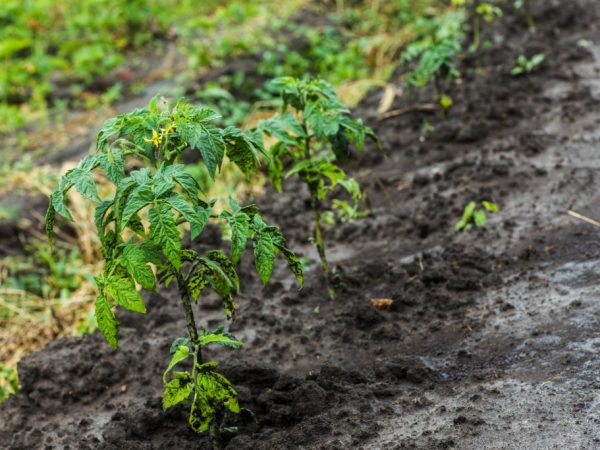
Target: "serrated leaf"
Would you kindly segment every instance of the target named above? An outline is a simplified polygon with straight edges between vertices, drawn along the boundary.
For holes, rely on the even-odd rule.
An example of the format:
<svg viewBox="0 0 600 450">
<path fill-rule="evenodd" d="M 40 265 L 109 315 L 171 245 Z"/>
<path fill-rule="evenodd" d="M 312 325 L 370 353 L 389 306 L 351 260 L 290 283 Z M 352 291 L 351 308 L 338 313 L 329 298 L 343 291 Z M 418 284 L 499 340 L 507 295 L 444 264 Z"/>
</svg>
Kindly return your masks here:
<svg viewBox="0 0 600 450">
<path fill-rule="evenodd" d="M 143 208 L 152 202 L 155 198 L 153 191 L 150 187 L 144 185 L 135 187 L 128 196 L 124 207 L 120 222 L 120 227 L 119 231 L 123 231 L 129 222 L 129 220 Z"/>
<path fill-rule="evenodd" d="M 105 200 L 96 206 L 95 211 L 95 225 L 97 229 L 98 234 L 101 238 L 104 234 L 105 226 L 104 217 L 109 208 L 114 204 L 114 200 Z"/>
<path fill-rule="evenodd" d="M 191 343 L 191 341 L 189 337 L 179 337 L 174 340 L 170 348 L 170 354 L 174 354 L 178 349 L 181 345 L 185 346 L 190 347 Z"/>
<path fill-rule="evenodd" d="M 239 293 L 239 278 L 237 273 L 233 264 L 225 254 L 220 250 L 215 250 L 206 252 L 206 257 L 212 261 L 218 264 L 222 270 L 229 279 L 231 283 L 236 289 Z"/>
<path fill-rule="evenodd" d="M 237 349 L 241 348 L 244 344 L 232 335 L 224 331 L 222 327 L 220 328 L 210 333 L 203 330 L 202 331 L 199 337 L 199 342 L 201 346 L 206 346 L 211 344 L 215 344 Z"/>
<path fill-rule="evenodd" d="M 226 154 L 229 159 L 236 164 L 245 175 L 249 176 L 251 172 L 255 170 L 258 164 L 257 157 L 255 153 L 255 145 L 247 135 L 236 127 L 229 127 L 224 130 L 224 138 Z"/>
<path fill-rule="evenodd" d="M 172 263 L 176 270 L 179 270 L 181 266 L 181 258 L 180 254 L 181 248 L 180 233 L 177 227 L 174 215 L 169 204 L 161 201 L 158 206 L 150 209 L 148 215 L 150 223 L 150 237 L 156 246 L 161 249 L 166 258 Z"/>
<path fill-rule="evenodd" d="M 137 291 L 135 285 L 131 279 L 122 277 L 112 276 L 106 280 L 106 288 L 107 292 L 115 301 L 119 305 L 131 311 L 141 313 L 146 313 L 146 307 L 143 300 Z"/>
<path fill-rule="evenodd" d="M 240 260 L 241 256 L 245 249 L 248 237 L 248 233 L 250 228 L 250 219 L 248 215 L 242 212 L 239 212 L 229 220 L 229 222 L 231 229 L 231 260 L 233 264 L 237 264 Z"/>
<path fill-rule="evenodd" d="M 255 265 L 260 278 L 263 284 L 266 285 L 272 275 L 276 253 L 276 249 L 274 245 L 273 236 L 269 233 L 262 233 L 255 239 L 254 246 Z"/>
<path fill-rule="evenodd" d="M 116 185 L 125 177 L 124 157 L 122 153 L 118 151 L 107 152 L 98 154 L 98 161 L 107 178 Z"/>
<path fill-rule="evenodd" d="M 200 295 L 204 289 L 211 282 L 209 277 L 210 271 L 205 266 L 201 266 L 196 272 L 189 277 L 188 282 L 188 288 L 193 299 L 197 299 Z"/>
<path fill-rule="evenodd" d="M 190 412 L 189 423 L 192 429 L 197 432 L 203 432 L 208 430 L 214 418 L 216 412 L 215 405 L 220 405 L 235 413 L 240 413 L 239 404 L 237 398 L 237 393 L 229 381 L 225 377 L 214 371 L 209 372 L 199 372 L 194 391 L 194 401 Z"/>
<path fill-rule="evenodd" d="M 182 139 L 191 146 L 190 147 L 199 151 L 211 177 L 214 179 L 217 169 L 220 169 L 225 150 L 223 137 L 220 129 L 211 124 L 193 123 L 187 120 L 180 119 L 176 121 L 177 130 Z"/>
<path fill-rule="evenodd" d="M 180 194 L 174 194 L 169 197 L 166 200 L 173 208 L 179 212 L 182 216 L 191 225 L 192 235 L 191 237 L 193 241 L 199 234 L 198 230 L 202 230 L 206 224 L 208 217 L 202 213 L 202 215 L 198 214 L 192 205 L 185 200 Z M 196 207 L 200 212 L 205 210 L 201 207 Z"/>
<path fill-rule="evenodd" d="M 73 217 L 70 211 L 66 206 L 64 202 L 64 193 L 60 189 L 55 191 L 51 194 L 51 198 L 50 198 L 52 206 L 56 213 L 73 222 Z"/>
<path fill-rule="evenodd" d="M 165 410 L 188 399 L 192 392 L 193 388 L 192 377 L 188 372 L 176 372 L 174 377 L 170 382 L 166 384 L 163 393 L 163 409 Z"/>
<path fill-rule="evenodd" d="M 208 222 L 210 215 L 210 210 L 201 206 L 195 207 L 195 211 L 197 215 L 201 220 L 198 222 L 192 222 L 191 224 L 190 231 L 191 239 L 194 240 L 199 236 L 200 236 L 205 227 Z"/>
<path fill-rule="evenodd" d="M 101 295 L 97 297 L 95 304 L 95 316 L 98 327 L 108 343 L 116 350 L 118 346 L 118 322 L 107 299 Z"/>
<path fill-rule="evenodd" d="M 145 289 L 151 291 L 155 291 L 156 287 L 156 282 L 154 274 L 148 263 L 145 252 L 136 244 L 130 244 L 125 246 L 122 253 L 119 258 L 121 265 L 126 268 L 130 275 Z"/>
<path fill-rule="evenodd" d="M 190 356 L 190 348 L 185 345 L 180 345 L 176 351 L 173 355 L 169 364 L 163 375 L 163 382 L 166 383 L 168 373 L 172 370 L 175 365 L 186 359 Z"/>
<path fill-rule="evenodd" d="M 234 282 L 220 265 L 207 257 L 203 257 L 201 260 L 202 264 L 209 270 L 208 275 L 211 286 L 215 291 L 218 294 L 222 297 L 227 296 L 233 287 L 234 286 Z"/>
<path fill-rule="evenodd" d="M 92 201 L 96 202 L 100 202 L 101 200 L 98 195 L 97 188 L 94 181 L 92 173 L 88 170 L 80 168 L 75 168 L 69 175 L 69 179 L 73 184 L 76 190 L 84 197 Z"/>
<path fill-rule="evenodd" d="M 276 243 L 276 247 L 280 250 L 286 260 L 288 266 L 296 278 L 301 287 L 303 286 L 304 277 L 303 276 L 303 270 L 302 265 L 298 257 L 289 249 L 285 245 Z"/>
</svg>

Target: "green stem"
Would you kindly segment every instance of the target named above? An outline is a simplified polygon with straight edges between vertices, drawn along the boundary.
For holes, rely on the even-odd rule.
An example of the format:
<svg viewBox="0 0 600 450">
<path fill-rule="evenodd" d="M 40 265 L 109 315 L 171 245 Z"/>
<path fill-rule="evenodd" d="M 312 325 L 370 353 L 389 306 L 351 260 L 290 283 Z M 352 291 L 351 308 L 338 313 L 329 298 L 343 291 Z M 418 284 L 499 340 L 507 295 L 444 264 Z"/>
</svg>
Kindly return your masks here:
<svg viewBox="0 0 600 450">
<path fill-rule="evenodd" d="M 196 364 L 202 364 L 202 354 L 199 342 L 198 333 L 192 307 L 192 301 L 188 286 L 179 270 L 176 274 L 177 283 L 181 302 L 183 307 L 188 330 L 188 333 L 192 343 L 192 348 L 194 356 L 194 373 Z"/>
<path fill-rule="evenodd" d="M 535 32 L 536 28 L 536 26 L 533 18 L 531 4 L 531 0 L 526 0 L 525 3 L 526 12 L 528 27 L 530 32 Z"/>
<path fill-rule="evenodd" d="M 192 343 L 192 351 L 194 360 L 192 372 L 192 379 L 195 380 L 198 365 L 203 364 L 202 351 L 199 342 L 199 338 L 195 320 L 192 307 L 192 300 L 187 283 L 179 270 L 176 276 L 181 302 L 183 307 L 188 329 L 188 333 Z M 216 411 L 215 416 L 209 428 L 209 434 L 213 450 L 222 450 L 221 427 L 223 419 L 223 413 L 221 405 L 216 405 Z"/>
<path fill-rule="evenodd" d="M 333 284 L 331 269 L 326 257 L 325 247 L 321 225 L 321 216 L 318 197 L 316 193 L 309 184 L 312 210 L 313 210 L 315 228 L 314 237 L 315 243 L 320 259 L 322 268 L 325 278 L 328 294 L 331 300 L 335 300 L 335 291 Z M 304 157 L 308 162 L 312 157 L 310 142 L 311 138 L 308 131 L 308 127 L 305 121 L 303 119 L 302 127 L 306 136 L 304 144 Z"/>
<path fill-rule="evenodd" d="M 221 450 L 223 447 L 222 442 L 221 431 L 221 427 L 223 419 L 223 413 L 222 409 L 219 404 L 216 408 L 215 415 L 209 429 L 209 434 L 213 450 Z"/>
<path fill-rule="evenodd" d="M 335 291 L 333 286 L 332 273 L 328 262 L 326 256 L 325 246 L 321 226 L 321 217 L 318 200 L 315 194 L 311 192 L 311 205 L 313 210 L 315 226 L 314 238 L 316 247 L 319 255 L 326 282 L 328 294 L 331 300 L 335 300 Z"/>
</svg>

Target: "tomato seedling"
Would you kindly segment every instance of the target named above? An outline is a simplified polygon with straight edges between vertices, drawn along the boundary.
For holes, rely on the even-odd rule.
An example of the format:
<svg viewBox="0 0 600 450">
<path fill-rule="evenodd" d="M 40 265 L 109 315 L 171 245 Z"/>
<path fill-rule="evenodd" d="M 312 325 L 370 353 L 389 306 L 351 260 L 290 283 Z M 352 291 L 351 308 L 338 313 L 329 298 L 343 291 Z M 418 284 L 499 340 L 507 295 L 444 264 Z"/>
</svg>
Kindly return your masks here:
<svg viewBox="0 0 600 450">
<path fill-rule="evenodd" d="M 236 392 L 228 380 L 218 372 L 216 363 L 204 360 L 202 349 L 212 344 L 238 348 L 243 344 L 221 328 L 210 333 L 197 327 L 192 305 L 208 287 L 221 297 L 227 317 L 233 319 L 236 307 L 233 296 L 240 290 L 236 266 L 249 241 L 253 241 L 256 270 L 264 284 L 270 279 L 277 254 L 281 252 L 301 285 L 303 277 L 300 261 L 286 245 L 285 239 L 277 227 L 266 224 L 255 205 L 240 207 L 233 198 L 227 208 L 217 215 L 213 210 L 216 200 L 202 199 L 207 186 L 200 186 L 180 162 L 182 154 L 189 149 L 198 151 L 213 181 L 221 168 L 225 155 L 247 175 L 257 167 L 259 159 L 266 155 L 260 134 L 257 130 L 245 132 L 233 127 L 221 128 L 213 124 L 220 117 L 209 108 L 198 107 L 180 100 L 172 109 L 165 100 L 154 99 L 146 109 L 139 109 L 106 121 L 97 136 L 97 152 L 84 158 L 75 169 L 67 171 L 52 194 L 46 218 L 46 230 L 51 243 L 56 213 L 71 221 L 72 216 L 66 203 L 66 194 L 73 188 L 88 200 L 96 203 L 95 223 L 104 261 L 103 272 L 95 277 L 98 290 L 95 311 L 98 327 L 110 345 L 117 350 L 119 324 L 114 311 L 116 305 L 137 313 L 146 313 L 146 306 L 135 285 L 149 291 L 156 291 L 158 286 L 176 282 L 189 336 L 175 340 L 171 349 L 173 356 L 163 376 L 165 386 L 163 400 L 164 409 L 186 402 L 190 403 L 189 424 L 194 431 L 209 431 L 214 448 L 220 448 L 220 431 L 225 411 L 240 412 Z M 200 237 L 209 219 L 229 225 L 232 234 L 230 256 L 218 248 L 200 254 L 185 244 L 184 235 L 189 229 L 192 241 Z M 101 198 L 93 173 L 97 168 L 114 185 L 113 194 Z M 172 372 L 175 367 L 185 361 L 192 362 L 190 370 Z"/>
<path fill-rule="evenodd" d="M 259 123 L 259 129 L 276 141 L 269 149 L 270 161 L 268 170 L 270 178 L 277 189 L 281 189 L 282 179 L 296 175 L 308 187 L 314 223 L 314 244 L 318 252 L 330 299 L 336 297 L 331 267 L 327 259 L 322 225 L 326 209 L 323 203 L 328 197 L 334 198 L 333 209 L 341 219 L 352 220 L 359 216 L 359 205 L 363 194 L 356 179 L 348 177 L 338 164 L 343 164 L 348 160 L 351 143 L 359 150 L 363 150 L 366 137 L 370 137 L 381 150 L 379 142 L 372 130 L 364 125 L 360 119 L 350 118 L 350 112 L 339 100 L 331 85 L 320 79 L 300 79 L 288 77 L 274 79 L 273 84 L 280 92 L 283 103 L 281 112 L 274 117 Z M 349 202 L 339 198 L 340 192 L 337 188 L 345 190 L 350 198 Z"/>
<path fill-rule="evenodd" d="M 530 73 L 536 69 L 545 59 L 545 54 L 537 54 L 529 59 L 523 55 L 519 55 L 515 61 L 515 65 L 511 72 L 512 76 L 517 76 Z"/>
<path fill-rule="evenodd" d="M 488 201 L 477 202 L 471 201 L 465 206 L 462 218 L 455 224 L 455 231 L 469 231 L 474 226 L 478 228 L 484 228 L 487 224 L 487 213 L 498 213 L 499 209 L 496 204 Z"/>
</svg>

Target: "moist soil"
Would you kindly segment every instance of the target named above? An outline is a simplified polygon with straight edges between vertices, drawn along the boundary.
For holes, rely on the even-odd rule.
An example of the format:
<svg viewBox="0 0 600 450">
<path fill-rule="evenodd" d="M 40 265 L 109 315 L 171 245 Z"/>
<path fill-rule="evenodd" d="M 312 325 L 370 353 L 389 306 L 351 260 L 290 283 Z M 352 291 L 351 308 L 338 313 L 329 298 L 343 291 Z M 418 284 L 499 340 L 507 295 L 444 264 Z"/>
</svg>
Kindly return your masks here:
<svg viewBox="0 0 600 450">
<path fill-rule="evenodd" d="M 376 117 L 383 91 L 371 91 L 355 112 L 376 129 L 388 153 L 386 158 L 370 150 L 356 155 L 348 169 L 365 187 L 371 214 L 361 220 L 327 230 L 329 252 L 342 286 L 337 299 L 329 302 L 309 240 L 311 214 L 302 187 L 289 184 L 282 195 L 270 193 L 256 200 L 270 219 L 282 226 L 291 246 L 311 261 L 304 288 L 299 291 L 284 268 L 278 269 L 273 280 L 264 290 L 253 274 L 250 255 L 241 264 L 243 294 L 238 297 L 238 319 L 228 328 L 246 343 L 242 350 L 209 352 L 238 390 L 243 412 L 226 423 L 238 429 L 224 436 L 227 449 L 588 449 L 600 447 L 600 357 L 599 297 L 600 243 L 598 229 L 565 214 L 569 209 L 600 218 L 599 195 L 596 188 L 600 127 L 600 6 L 595 0 L 533 2 L 537 32 L 527 33 L 525 17 L 508 11 L 502 21 L 485 28 L 493 47 L 463 61 L 464 78 L 445 89 L 456 104 L 445 116 L 413 106 L 431 102 L 435 91 L 403 92 L 391 108 L 413 111 L 383 120 Z M 161 375 L 169 358 L 169 344 L 186 330 L 175 291 L 167 289 L 147 296 L 148 316 L 121 313 L 120 351 L 114 353 L 98 334 L 59 340 L 20 361 L 21 392 L 7 400 L 0 409 L 0 449 L 209 449 L 209 438 L 189 431 L 185 409 L 161 410 Z M 488 228 L 459 234 L 452 228 L 469 200 L 493 200 L 502 211 L 489 217 Z M 221 324 L 222 313 L 218 300 L 208 295 L 196 308 L 199 323 L 210 328 Z M 510 75 L 516 56 L 544 53 L 547 60 L 533 73 L 518 78 Z M 222 245 L 219 230 L 212 230 L 196 246 L 200 249 Z M 394 300 L 389 309 L 377 309 L 370 303 L 375 297 Z"/>
</svg>

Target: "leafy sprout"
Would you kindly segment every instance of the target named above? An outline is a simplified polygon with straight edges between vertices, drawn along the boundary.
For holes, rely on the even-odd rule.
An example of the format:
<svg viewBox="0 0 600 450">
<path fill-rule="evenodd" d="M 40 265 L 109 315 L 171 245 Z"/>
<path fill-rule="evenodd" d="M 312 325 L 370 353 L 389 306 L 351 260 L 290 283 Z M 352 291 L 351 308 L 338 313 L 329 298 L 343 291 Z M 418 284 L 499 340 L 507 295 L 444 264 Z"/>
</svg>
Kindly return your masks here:
<svg viewBox="0 0 600 450">
<path fill-rule="evenodd" d="M 271 119 L 262 121 L 258 128 L 276 141 L 269 148 L 270 162 L 268 172 L 271 180 L 277 189 L 281 189 L 283 180 L 295 176 L 308 187 L 313 214 L 314 232 L 313 239 L 316 246 L 327 285 L 330 298 L 334 298 L 335 294 L 332 272 L 326 254 L 322 225 L 327 212 L 324 203 L 328 198 L 334 198 L 334 210 L 341 220 L 351 220 L 359 216 L 358 208 L 362 197 L 362 192 L 356 180 L 349 178 L 339 165 L 348 161 L 351 143 L 360 151 L 364 148 L 366 137 L 371 138 L 380 149 L 379 142 L 372 130 L 364 125 L 361 120 L 351 118 L 348 110 L 338 99 L 331 85 L 320 79 L 300 79 L 289 77 L 275 79 L 273 85 L 279 90 L 283 104 L 281 112 Z M 342 190 L 346 192 L 345 199 L 341 195 Z"/>
<path fill-rule="evenodd" d="M 515 65 L 511 72 L 512 75 L 515 76 L 532 73 L 538 66 L 542 64 L 545 59 L 545 54 L 537 54 L 529 59 L 523 55 L 519 55 L 515 61 Z"/>
<path fill-rule="evenodd" d="M 455 231 L 470 231 L 474 226 L 478 228 L 484 228 L 487 224 L 487 213 L 498 213 L 499 209 L 496 204 L 488 201 L 477 202 L 471 201 L 465 206 L 462 218 L 455 224 Z"/>
</svg>

